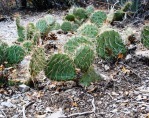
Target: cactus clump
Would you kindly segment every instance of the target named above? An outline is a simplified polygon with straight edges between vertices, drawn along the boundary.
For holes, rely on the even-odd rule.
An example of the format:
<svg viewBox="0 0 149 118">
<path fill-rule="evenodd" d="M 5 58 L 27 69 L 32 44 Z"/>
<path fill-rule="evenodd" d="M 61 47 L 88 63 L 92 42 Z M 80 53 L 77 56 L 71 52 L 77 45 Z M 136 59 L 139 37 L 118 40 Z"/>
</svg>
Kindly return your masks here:
<svg viewBox="0 0 149 118">
<path fill-rule="evenodd" d="M 93 13 L 94 11 L 94 6 L 92 5 L 90 5 L 86 7 L 86 11 L 87 15 L 89 15 Z"/>
<path fill-rule="evenodd" d="M 74 60 L 74 62 L 77 68 L 80 68 L 82 72 L 87 72 L 87 71 L 92 63 L 93 63 L 94 57 L 94 53 L 92 49 L 90 47 L 86 46 L 81 46 L 81 47 L 77 49 L 76 54 Z"/>
<path fill-rule="evenodd" d="M 144 26 L 144 27 L 141 33 L 141 41 L 146 48 L 149 48 L 149 26 Z"/>
<path fill-rule="evenodd" d="M 49 79 L 59 81 L 66 81 L 75 79 L 75 73 L 76 75 L 75 68 L 73 61 L 66 55 L 64 54 L 56 54 L 52 56 L 51 56 L 47 62 L 47 65 L 45 69 L 45 74 Z"/>
<path fill-rule="evenodd" d="M 17 45 L 13 45 L 13 46 L 7 48 L 6 53 L 7 54 L 6 57 L 8 63 L 11 64 L 17 64 L 21 62 L 24 58 L 25 54 L 25 52 L 22 47 Z"/>
<path fill-rule="evenodd" d="M 72 29 L 72 27 L 71 22 L 68 21 L 64 21 L 62 25 L 61 24 L 61 29 L 65 32 L 73 30 Z"/>
<path fill-rule="evenodd" d="M 6 58 L 6 51 L 8 47 L 9 46 L 5 43 L 1 41 L 0 42 L 0 65 L 3 64 Z"/>
<path fill-rule="evenodd" d="M 87 19 L 87 17 L 88 17 L 85 9 L 83 8 L 78 8 L 74 9 L 73 13 L 74 15 L 77 19 Z"/>
<path fill-rule="evenodd" d="M 73 56 L 75 51 L 76 51 L 79 46 L 84 45 L 91 46 L 92 44 L 92 42 L 91 42 L 86 38 L 82 36 L 76 36 L 78 37 L 74 36 L 76 37 L 71 37 L 68 42 L 64 45 L 64 52 L 68 54 L 69 55 Z"/>
<path fill-rule="evenodd" d="M 72 24 L 72 29 L 73 31 L 77 31 L 77 30 L 79 27 L 79 25 L 75 23 Z"/>
<path fill-rule="evenodd" d="M 52 26 L 51 24 L 51 30 L 57 30 L 61 29 L 61 27 L 59 23 L 55 22 Z"/>
<path fill-rule="evenodd" d="M 36 27 L 40 32 L 42 36 L 45 36 L 49 33 L 50 29 L 50 28 L 48 24 L 45 19 L 41 19 L 36 23 Z"/>
<path fill-rule="evenodd" d="M 81 33 L 81 34 L 90 38 L 95 38 L 98 34 L 98 27 L 97 27 L 93 24 L 84 24 L 81 28 L 80 27 L 78 31 Z"/>
<path fill-rule="evenodd" d="M 119 54 L 124 54 L 126 53 L 126 49 L 118 32 L 117 32 L 113 30 L 109 30 L 111 31 L 106 31 L 101 34 L 97 37 L 97 52 L 99 56 L 100 57 L 104 59 L 113 59 L 117 58 Z"/>
<path fill-rule="evenodd" d="M 101 80 L 101 77 L 97 74 L 92 66 L 91 66 L 86 73 L 85 72 L 79 81 L 80 84 L 85 87 L 89 86 L 92 82 L 95 82 Z"/>
<path fill-rule="evenodd" d="M 99 11 L 97 11 L 93 13 L 90 19 L 92 23 L 94 23 L 99 27 L 101 27 L 106 19 L 107 19 L 107 16 L 105 12 Z"/>
<path fill-rule="evenodd" d="M 26 41 L 24 42 L 23 43 L 23 47 L 27 54 L 28 53 L 31 51 L 32 51 L 33 47 L 33 42 L 31 41 Z"/>
<path fill-rule="evenodd" d="M 39 72 L 43 70 L 46 64 L 45 53 L 43 48 L 37 47 L 39 48 L 35 48 L 33 53 L 32 56 L 30 63 L 29 67 L 30 65 L 30 74 L 33 79 L 39 74 Z"/>
<path fill-rule="evenodd" d="M 55 22 L 55 18 L 51 15 L 47 15 L 44 17 L 48 25 L 53 25 Z"/>
<path fill-rule="evenodd" d="M 75 21 L 75 16 L 73 14 L 69 14 L 67 15 L 66 15 L 65 19 L 69 21 Z"/>
</svg>

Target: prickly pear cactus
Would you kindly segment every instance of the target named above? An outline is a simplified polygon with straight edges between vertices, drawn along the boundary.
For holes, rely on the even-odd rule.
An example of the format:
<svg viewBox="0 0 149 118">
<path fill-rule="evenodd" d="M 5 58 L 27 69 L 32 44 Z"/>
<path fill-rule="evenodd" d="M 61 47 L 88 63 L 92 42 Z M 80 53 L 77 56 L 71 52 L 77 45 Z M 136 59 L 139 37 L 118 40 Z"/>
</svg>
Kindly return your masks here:
<svg viewBox="0 0 149 118">
<path fill-rule="evenodd" d="M 97 52 L 99 56 L 100 57 L 104 59 L 113 59 L 117 58 L 119 54 L 124 54 L 126 53 L 126 49 L 118 32 L 117 32 L 113 30 L 109 31 L 106 31 L 102 33 L 102 34 L 97 37 Z"/>
<path fill-rule="evenodd" d="M 123 20 L 125 14 L 124 11 L 120 10 L 116 10 L 118 11 L 115 11 L 113 18 L 113 21 L 119 21 Z"/>
<path fill-rule="evenodd" d="M 80 68 L 82 72 L 87 72 L 87 71 L 93 62 L 94 58 L 94 53 L 92 49 L 90 47 L 86 46 L 82 46 L 78 48 L 76 52 L 75 59 L 74 57 L 74 62 L 77 68 Z"/>
<path fill-rule="evenodd" d="M 141 41 L 146 48 L 149 48 L 149 26 L 144 26 L 144 27 L 141 33 Z"/>
<path fill-rule="evenodd" d="M 75 16 L 73 14 L 69 14 L 67 15 L 66 15 L 65 19 L 69 21 L 75 21 Z"/>
<path fill-rule="evenodd" d="M 68 21 L 64 21 L 62 25 L 61 24 L 61 29 L 66 32 L 69 31 L 73 30 L 72 29 L 72 27 L 71 22 Z"/>
<path fill-rule="evenodd" d="M 71 56 L 73 56 L 75 51 L 76 51 L 78 47 L 84 45 L 88 46 L 92 46 L 92 42 L 91 42 L 86 38 L 82 36 L 78 36 L 76 37 L 75 35 L 73 38 L 72 36 L 64 46 L 64 52 Z"/>
<path fill-rule="evenodd" d="M 20 24 L 20 17 L 18 15 L 16 18 L 16 23 L 17 29 L 18 37 L 17 41 L 22 42 L 25 40 L 25 27 Z"/>
<path fill-rule="evenodd" d="M 59 81 L 66 81 L 75 79 L 75 67 L 73 62 L 67 55 L 63 54 L 56 54 L 52 56 L 51 56 L 47 62 L 47 65 L 45 69 L 45 74 L 49 79 Z"/>
<path fill-rule="evenodd" d="M 36 28 L 39 30 L 43 37 L 44 36 L 45 36 L 49 33 L 50 29 L 50 28 L 47 23 L 45 19 L 40 19 L 36 24 Z"/>
<path fill-rule="evenodd" d="M 8 48 L 7 47 L 6 54 L 7 54 L 6 57 L 8 63 L 11 64 L 17 64 L 21 62 L 24 58 L 25 54 L 25 52 L 22 47 L 17 45 L 14 45 L 12 46 Z"/>
<path fill-rule="evenodd" d="M 86 7 L 86 12 L 88 16 L 93 13 L 95 8 L 94 7 L 93 5 L 90 5 Z"/>
<path fill-rule="evenodd" d="M 86 36 L 90 38 L 95 38 L 98 34 L 98 27 L 97 27 L 93 24 L 85 24 L 79 28 L 78 31 L 79 32 L 84 36 Z"/>
<path fill-rule="evenodd" d="M 26 41 L 24 42 L 23 43 L 23 47 L 27 54 L 28 53 L 33 49 L 33 42 L 31 41 Z"/>
<path fill-rule="evenodd" d="M 88 17 L 85 9 L 83 8 L 78 8 L 74 9 L 73 13 L 74 15 L 77 19 L 87 19 L 87 17 Z"/>
<path fill-rule="evenodd" d="M 106 19 L 107 19 L 107 16 L 105 12 L 99 11 L 97 11 L 93 13 L 90 19 L 92 23 L 94 23 L 99 27 L 101 27 Z"/>
<path fill-rule="evenodd" d="M 0 42 L 0 65 L 3 64 L 6 58 L 6 51 L 8 47 L 9 46 L 5 43 L 1 41 Z"/>
<path fill-rule="evenodd" d="M 33 77 L 31 78 L 35 78 L 40 72 L 41 71 L 43 70 L 46 64 L 45 53 L 43 48 L 39 47 L 37 48 L 35 48 L 33 53 L 32 56 L 30 63 L 29 67 L 30 65 L 30 75 Z"/>
<path fill-rule="evenodd" d="M 54 24 L 56 20 L 55 19 L 52 15 L 47 15 L 44 17 L 48 25 L 53 25 Z"/>
<path fill-rule="evenodd" d="M 85 74 L 84 72 L 84 74 L 81 78 L 79 82 L 82 86 L 87 87 L 88 86 L 93 82 L 95 82 L 101 80 L 101 77 L 97 74 L 92 66 L 91 66 Z"/>
</svg>

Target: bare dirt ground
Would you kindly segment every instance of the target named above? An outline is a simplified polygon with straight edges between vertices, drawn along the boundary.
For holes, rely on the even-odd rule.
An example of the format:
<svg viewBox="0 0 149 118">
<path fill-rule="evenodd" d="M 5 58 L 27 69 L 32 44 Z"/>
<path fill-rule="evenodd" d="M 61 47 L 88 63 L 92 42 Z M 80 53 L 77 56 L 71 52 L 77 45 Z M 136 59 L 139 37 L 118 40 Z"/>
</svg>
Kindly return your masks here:
<svg viewBox="0 0 149 118">
<path fill-rule="evenodd" d="M 145 118 L 149 117 L 149 60 L 145 57 L 140 56 L 136 55 L 136 50 L 142 51 L 147 49 L 142 48 L 140 41 L 140 29 L 142 29 L 142 24 L 137 27 L 128 24 L 124 27 L 131 27 L 135 32 L 137 43 L 131 46 L 137 48 L 135 49 L 130 46 L 127 47 L 130 48 L 129 53 L 124 60 L 119 61 L 115 64 L 110 64 L 102 60 L 97 58 L 94 64 L 97 69 L 97 72 L 103 75 L 103 80 L 93 84 L 86 88 L 76 86 L 75 82 L 65 82 L 67 83 L 59 82 L 54 82 L 49 80 L 41 73 L 39 77 L 41 86 L 40 90 L 36 90 L 31 88 L 30 87 L 28 91 L 24 92 L 21 91 L 18 86 L 14 86 L 6 88 L 0 89 L 0 118 L 56 118 L 60 117 L 79 118 Z M 0 22 L 0 39 L 2 39 L 11 45 L 17 38 L 17 34 L 16 30 L 15 21 L 10 20 L 5 22 Z M 29 22 L 36 22 L 40 18 L 46 14 L 45 12 L 43 13 L 34 13 L 34 15 L 24 15 L 22 18 L 22 24 L 25 25 Z M 57 34 L 58 40 L 52 42 L 59 48 L 53 51 L 58 51 L 63 43 L 70 37 L 75 34 L 67 33 L 69 34 Z M 57 20 L 62 21 L 62 15 L 65 13 L 61 13 L 55 14 Z M 27 75 L 27 70 L 24 70 L 23 74 L 21 73 L 17 74 L 25 79 L 26 73 Z M 121 31 L 123 32 L 123 29 L 118 29 Z M 25 65 L 28 62 L 24 61 Z"/>
</svg>

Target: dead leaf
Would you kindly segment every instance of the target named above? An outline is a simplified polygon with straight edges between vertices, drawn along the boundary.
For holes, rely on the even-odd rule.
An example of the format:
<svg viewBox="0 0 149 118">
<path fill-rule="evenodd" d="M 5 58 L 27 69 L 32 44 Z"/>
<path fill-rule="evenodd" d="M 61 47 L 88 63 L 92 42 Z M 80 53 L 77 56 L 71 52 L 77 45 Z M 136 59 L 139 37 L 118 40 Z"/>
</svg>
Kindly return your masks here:
<svg viewBox="0 0 149 118">
<path fill-rule="evenodd" d="M 72 106 L 74 107 L 78 107 L 78 106 L 77 102 L 72 102 Z"/>
<path fill-rule="evenodd" d="M 130 72 L 130 70 L 126 69 L 123 65 L 122 72 L 126 74 L 126 73 L 129 74 Z"/>
<path fill-rule="evenodd" d="M 121 53 L 119 54 L 118 55 L 118 59 L 121 59 L 125 56 Z"/>
</svg>

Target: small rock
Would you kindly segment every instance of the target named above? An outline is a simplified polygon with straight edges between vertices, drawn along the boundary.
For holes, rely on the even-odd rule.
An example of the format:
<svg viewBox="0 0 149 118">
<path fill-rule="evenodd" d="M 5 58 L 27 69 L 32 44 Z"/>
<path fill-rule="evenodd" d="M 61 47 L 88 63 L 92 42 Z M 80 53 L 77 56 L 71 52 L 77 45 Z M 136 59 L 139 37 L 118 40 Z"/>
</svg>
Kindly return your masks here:
<svg viewBox="0 0 149 118">
<path fill-rule="evenodd" d="M 128 54 L 125 59 L 126 59 L 126 61 L 130 60 L 132 57 L 130 54 Z"/>
<path fill-rule="evenodd" d="M 1 105 L 3 106 L 10 107 L 8 108 L 14 107 L 15 109 L 16 106 L 10 102 L 2 102 Z"/>
<path fill-rule="evenodd" d="M 107 65 L 104 66 L 105 71 L 107 71 L 111 68 Z"/>
<path fill-rule="evenodd" d="M 19 90 L 22 92 L 26 92 L 31 88 L 29 87 L 24 84 L 20 85 L 19 86 Z"/>
</svg>

